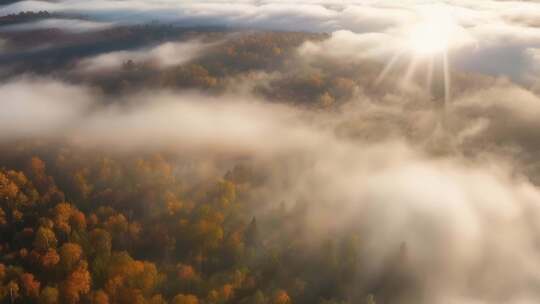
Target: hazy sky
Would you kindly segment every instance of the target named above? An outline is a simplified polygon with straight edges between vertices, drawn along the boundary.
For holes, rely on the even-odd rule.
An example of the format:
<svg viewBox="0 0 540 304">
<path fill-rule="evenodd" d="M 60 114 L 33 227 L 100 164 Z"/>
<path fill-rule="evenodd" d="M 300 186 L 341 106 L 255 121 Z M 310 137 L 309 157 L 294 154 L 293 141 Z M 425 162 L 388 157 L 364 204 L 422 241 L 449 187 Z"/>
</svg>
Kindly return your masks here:
<svg viewBox="0 0 540 304">
<path fill-rule="evenodd" d="M 153 21 L 194 26 L 221 26 L 278 30 L 331 32 L 350 31 L 358 36 L 348 35 L 352 44 L 356 40 L 371 40 L 371 45 L 364 43 L 361 50 L 353 50 L 363 54 L 374 50 L 390 53 L 399 51 L 399 45 L 391 42 L 404 36 L 411 25 L 426 19 L 448 19 L 456 28 L 451 45 L 454 65 L 466 70 L 511 77 L 515 80 L 529 84 L 536 79 L 532 67 L 538 66 L 538 56 L 532 55 L 540 46 L 540 4 L 536 1 L 451 0 L 445 1 L 412 0 L 408 1 L 377 1 L 373 0 L 353 1 L 283 1 L 276 0 L 260 1 L 184 1 L 126 0 L 122 1 L 104 0 L 89 1 L 69 0 L 65 1 L 21 1 L 0 8 L 0 15 L 31 10 L 46 10 L 53 12 L 73 13 L 89 17 L 93 20 L 60 20 L 54 19 L 0 28 L 0 31 L 36 28 L 60 27 L 72 31 L 84 31 L 101 29 L 116 24 L 144 23 Z"/>
</svg>

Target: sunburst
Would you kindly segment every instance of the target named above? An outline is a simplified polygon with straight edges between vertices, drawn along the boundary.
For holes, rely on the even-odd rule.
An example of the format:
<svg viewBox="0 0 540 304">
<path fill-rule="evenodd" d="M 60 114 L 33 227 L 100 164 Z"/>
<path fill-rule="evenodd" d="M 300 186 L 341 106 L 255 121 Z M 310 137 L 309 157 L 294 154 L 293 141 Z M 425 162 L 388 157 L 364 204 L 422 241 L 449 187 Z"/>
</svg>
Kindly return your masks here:
<svg viewBox="0 0 540 304">
<path fill-rule="evenodd" d="M 452 49 L 463 46 L 465 43 L 469 43 L 471 39 L 459 24 L 451 18 L 450 12 L 432 9 L 421 14 L 416 22 L 410 26 L 404 28 L 398 33 L 399 49 L 388 62 L 376 80 L 377 84 L 383 81 L 389 72 L 390 72 L 397 66 L 399 62 L 407 58 L 410 60 L 407 64 L 406 72 L 404 72 L 402 82 L 407 85 L 421 69 L 426 70 L 426 88 L 431 92 L 434 84 L 444 87 L 443 99 L 445 106 L 450 100 L 451 87 L 450 78 L 450 69 L 449 54 Z M 440 70 L 439 75 L 436 75 L 435 70 Z"/>
</svg>

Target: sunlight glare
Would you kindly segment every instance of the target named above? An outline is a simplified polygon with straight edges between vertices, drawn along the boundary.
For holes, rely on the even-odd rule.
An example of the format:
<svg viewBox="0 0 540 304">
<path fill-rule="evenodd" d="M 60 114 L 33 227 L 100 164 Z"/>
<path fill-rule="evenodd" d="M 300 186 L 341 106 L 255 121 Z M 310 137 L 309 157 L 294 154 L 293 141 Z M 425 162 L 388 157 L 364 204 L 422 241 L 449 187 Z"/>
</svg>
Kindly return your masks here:
<svg viewBox="0 0 540 304">
<path fill-rule="evenodd" d="M 451 45 L 454 34 L 456 30 L 456 25 L 448 17 L 436 15 L 429 17 L 413 26 L 409 29 L 406 42 L 408 47 L 414 54 L 421 55 L 431 55 L 440 54 L 446 51 Z"/>
</svg>

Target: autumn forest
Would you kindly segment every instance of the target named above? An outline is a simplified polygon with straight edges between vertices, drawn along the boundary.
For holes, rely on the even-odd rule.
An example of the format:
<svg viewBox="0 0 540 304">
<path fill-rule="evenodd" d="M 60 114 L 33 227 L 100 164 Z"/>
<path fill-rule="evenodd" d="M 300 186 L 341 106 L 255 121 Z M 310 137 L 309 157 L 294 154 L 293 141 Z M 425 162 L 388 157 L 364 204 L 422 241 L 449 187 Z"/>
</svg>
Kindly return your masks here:
<svg viewBox="0 0 540 304">
<path fill-rule="evenodd" d="M 0 0 L 0 303 L 13 304 L 527 304 L 540 302 L 540 5 L 537 1 L 455 0 L 343 0 Z"/>
</svg>

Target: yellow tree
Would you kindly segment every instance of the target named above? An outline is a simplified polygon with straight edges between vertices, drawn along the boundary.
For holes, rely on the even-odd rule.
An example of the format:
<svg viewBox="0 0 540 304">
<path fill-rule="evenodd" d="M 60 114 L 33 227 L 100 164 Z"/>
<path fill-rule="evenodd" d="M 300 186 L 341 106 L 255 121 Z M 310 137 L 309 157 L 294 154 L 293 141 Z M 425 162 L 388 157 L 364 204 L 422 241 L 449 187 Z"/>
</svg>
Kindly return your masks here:
<svg viewBox="0 0 540 304">
<path fill-rule="evenodd" d="M 41 251 L 46 251 L 50 248 L 55 248 L 57 245 L 57 239 L 55 234 L 51 229 L 43 227 L 40 227 L 36 233 L 35 240 L 34 238 L 33 246 L 37 249 Z"/>
<path fill-rule="evenodd" d="M 69 273 L 73 270 L 75 266 L 77 266 L 82 257 L 83 252 L 81 247 L 77 244 L 73 243 L 64 243 L 60 248 L 60 262 L 62 269 L 65 273 Z"/>
<path fill-rule="evenodd" d="M 43 254 L 40 258 L 41 266 L 46 269 L 50 269 L 59 263 L 60 259 L 60 257 L 56 250 L 52 248 L 49 248 L 46 253 Z"/>
<path fill-rule="evenodd" d="M 90 302 L 92 304 L 109 304 L 109 298 L 107 294 L 103 290 L 99 290 L 95 292 L 94 291 L 91 297 Z"/>
<path fill-rule="evenodd" d="M 81 295 L 90 292 L 91 279 L 90 274 L 88 271 L 88 267 L 87 262 L 83 260 L 79 263 L 75 269 L 67 278 L 61 285 L 62 297 L 64 303 L 71 304 L 79 303 Z"/>
<path fill-rule="evenodd" d="M 188 294 L 189 295 L 179 294 L 172 299 L 171 304 L 198 304 L 199 302 L 198 298 L 194 295 Z"/>
<path fill-rule="evenodd" d="M 125 252 L 121 252 L 112 255 L 109 262 L 108 275 L 108 279 L 106 285 L 106 289 L 108 293 L 117 299 L 123 294 L 130 294 L 137 290 L 139 290 L 143 295 L 147 296 L 151 295 L 158 282 L 159 275 L 155 264 L 144 261 L 137 261 L 133 259 Z M 121 294 L 117 291 L 122 291 Z"/>
<path fill-rule="evenodd" d="M 69 203 L 63 202 L 64 203 L 57 204 L 55 208 L 54 209 L 54 224 L 56 228 L 59 231 L 63 233 L 68 234 L 71 232 L 71 227 L 69 221 L 71 217 L 73 212 L 73 208 L 72 207 Z"/>
<path fill-rule="evenodd" d="M 42 291 L 39 298 L 39 304 L 59 304 L 59 293 L 57 288 L 53 287 L 47 286 Z"/>
</svg>

